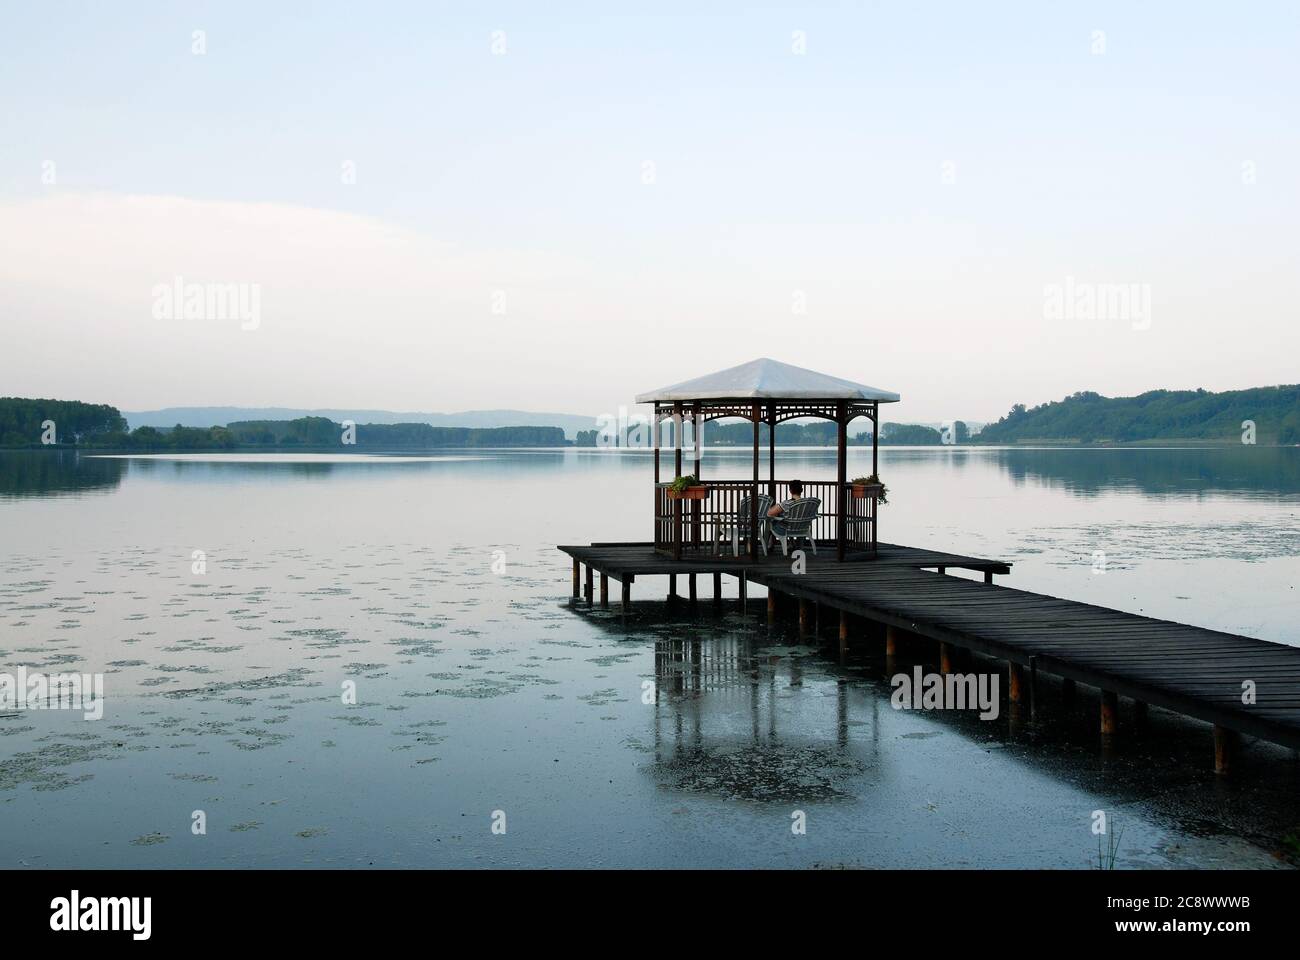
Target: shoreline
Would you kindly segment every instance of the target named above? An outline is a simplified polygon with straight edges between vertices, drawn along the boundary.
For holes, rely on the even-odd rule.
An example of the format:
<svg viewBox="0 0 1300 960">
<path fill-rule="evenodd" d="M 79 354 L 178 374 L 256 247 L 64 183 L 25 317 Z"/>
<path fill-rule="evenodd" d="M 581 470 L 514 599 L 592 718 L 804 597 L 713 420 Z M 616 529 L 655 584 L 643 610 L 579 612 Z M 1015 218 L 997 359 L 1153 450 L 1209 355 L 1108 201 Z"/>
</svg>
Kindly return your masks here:
<svg viewBox="0 0 1300 960">
<path fill-rule="evenodd" d="M 270 448 L 254 446 L 185 448 L 88 447 L 75 445 L 49 444 L 49 445 L 0 447 L 0 453 L 67 452 L 96 456 L 118 455 L 123 456 L 193 454 L 265 454 L 269 455 L 330 453 L 390 455 L 411 454 L 420 455 L 444 451 L 575 451 L 609 453 L 652 454 L 652 447 L 627 447 L 529 445 L 481 446 L 469 445 L 408 447 L 362 447 L 341 450 L 339 446 L 291 446 Z M 1263 449 L 1300 449 L 1300 444 L 1263 443 L 1244 445 L 1240 443 L 1189 439 L 1170 439 L 1120 442 L 1113 443 L 1041 440 L 997 444 L 972 442 L 957 444 L 891 444 L 882 440 L 879 447 L 901 450 L 1093 450 L 1146 449 L 1156 450 L 1231 449 L 1247 446 Z M 834 445 L 778 445 L 777 450 L 802 451 L 836 450 Z M 751 447 L 738 444 L 705 444 L 705 450 L 747 452 Z M 849 448 L 858 447 L 869 450 L 869 444 L 849 444 Z M 673 451 L 672 446 L 661 446 L 660 453 Z M 767 444 L 760 444 L 760 449 L 767 450 Z"/>
</svg>

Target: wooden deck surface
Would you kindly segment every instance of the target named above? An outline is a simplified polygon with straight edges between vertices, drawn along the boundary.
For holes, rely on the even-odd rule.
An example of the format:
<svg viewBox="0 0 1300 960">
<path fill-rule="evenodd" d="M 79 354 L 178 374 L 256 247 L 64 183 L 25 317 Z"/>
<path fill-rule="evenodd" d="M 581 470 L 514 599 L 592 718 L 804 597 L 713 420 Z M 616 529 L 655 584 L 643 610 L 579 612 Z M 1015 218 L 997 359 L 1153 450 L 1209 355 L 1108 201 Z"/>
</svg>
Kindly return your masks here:
<svg viewBox="0 0 1300 960">
<path fill-rule="evenodd" d="M 774 547 L 770 555 L 752 560 L 743 556 L 737 561 L 726 549 L 719 557 L 708 553 L 693 557 L 685 556 L 680 561 L 656 552 L 649 541 L 633 543 L 624 542 L 596 543 L 588 545 L 560 545 L 559 549 L 618 580 L 624 575 L 661 575 L 722 572 L 733 576 L 745 568 L 752 573 L 761 570 L 788 571 L 792 560 L 782 556 L 779 546 Z M 836 563 L 833 543 L 818 543 L 819 555 L 807 554 L 810 568 L 816 565 L 819 570 L 828 565 L 857 567 L 867 563 L 881 567 L 901 565 L 908 568 L 947 567 L 999 574 L 1010 573 L 1010 563 L 885 543 L 879 543 L 877 560 L 853 559 L 842 565 Z"/>
</svg>

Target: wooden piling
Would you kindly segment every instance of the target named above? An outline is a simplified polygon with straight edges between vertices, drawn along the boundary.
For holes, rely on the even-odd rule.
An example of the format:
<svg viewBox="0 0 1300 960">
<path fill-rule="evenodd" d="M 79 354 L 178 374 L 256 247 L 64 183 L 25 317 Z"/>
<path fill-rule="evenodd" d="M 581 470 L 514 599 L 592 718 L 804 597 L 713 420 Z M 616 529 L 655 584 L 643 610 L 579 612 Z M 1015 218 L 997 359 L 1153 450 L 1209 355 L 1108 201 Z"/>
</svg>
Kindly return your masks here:
<svg viewBox="0 0 1300 960">
<path fill-rule="evenodd" d="M 743 573 L 737 576 L 738 584 L 738 591 L 739 595 L 738 604 L 739 610 L 742 615 L 746 612 L 747 604 L 747 580 Z"/>
<path fill-rule="evenodd" d="M 606 610 L 609 606 L 608 574 L 602 572 L 600 575 L 599 586 L 600 607 Z"/>
<path fill-rule="evenodd" d="M 575 600 L 580 597 L 581 562 L 574 558 L 572 566 L 572 595 Z"/>
<path fill-rule="evenodd" d="M 897 652 L 898 636 L 899 633 L 898 629 L 891 625 L 887 625 L 885 639 L 885 652 L 886 656 L 895 656 Z"/>
<path fill-rule="evenodd" d="M 944 675 L 949 674 L 953 672 L 953 648 L 948 643 L 939 642 L 939 672 Z"/>
<path fill-rule="evenodd" d="M 626 613 L 631 601 L 631 585 L 632 581 L 626 578 L 621 581 L 621 602 L 624 612 Z"/>
<path fill-rule="evenodd" d="M 590 607 L 593 601 L 593 578 L 594 572 L 591 565 L 587 565 L 585 575 L 585 600 Z"/>
<path fill-rule="evenodd" d="M 984 571 L 984 584 L 992 584 L 994 574 L 990 571 Z"/>
<path fill-rule="evenodd" d="M 713 572 L 713 598 L 715 606 L 720 604 L 722 596 L 722 574 L 719 572 Z"/>
<path fill-rule="evenodd" d="M 769 589 L 767 597 L 767 620 L 769 624 L 774 624 L 777 618 L 777 595 L 775 590 Z"/>
<path fill-rule="evenodd" d="M 677 578 L 676 574 L 670 574 L 668 580 L 669 581 L 667 599 L 670 605 L 677 599 L 676 595 L 677 591 Z"/>
<path fill-rule="evenodd" d="M 1234 757 L 1237 751 L 1238 735 L 1234 730 L 1216 724 L 1213 728 L 1215 757 L 1215 773 L 1221 775 L 1226 775 L 1230 772 Z"/>
<path fill-rule="evenodd" d="M 1111 736 L 1116 734 L 1118 729 L 1118 697 L 1115 692 L 1102 690 L 1100 700 L 1100 730 L 1103 736 Z"/>
<path fill-rule="evenodd" d="M 697 575 L 693 573 L 688 575 L 688 596 L 690 604 L 695 605 L 697 598 Z"/>
<path fill-rule="evenodd" d="M 849 616 L 848 612 L 844 610 L 839 610 L 839 629 L 838 633 L 839 653 L 841 658 L 845 657 L 848 649 L 849 627 Z"/>
<path fill-rule="evenodd" d="M 1015 662 L 1008 661 L 1008 696 L 1009 702 L 1018 704 L 1025 701 L 1027 693 L 1023 666 Z"/>
<path fill-rule="evenodd" d="M 809 616 L 808 600 L 799 597 L 798 604 L 798 621 L 799 633 L 802 635 L 807 632 Z"/>
</svg>

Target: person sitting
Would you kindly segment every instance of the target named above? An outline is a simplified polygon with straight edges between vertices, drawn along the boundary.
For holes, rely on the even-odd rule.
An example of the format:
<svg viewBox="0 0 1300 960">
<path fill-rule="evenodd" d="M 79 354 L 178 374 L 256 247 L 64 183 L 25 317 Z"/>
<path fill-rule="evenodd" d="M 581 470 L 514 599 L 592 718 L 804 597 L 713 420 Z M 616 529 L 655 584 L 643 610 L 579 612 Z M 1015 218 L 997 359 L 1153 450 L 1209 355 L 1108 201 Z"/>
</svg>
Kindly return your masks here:
<svg viewBox="0 0 1300 960">
<path fill-rule="evenodd" d="M 791 498 L 773 506 L 767 512 L 770 533 L 781 541 L 783 555 L 787 555 L 790 541 L 806 540 L 815 555 L 817 550 L 813 527 L 820 508 L 820 498 L 803 498 L 803 484 L 796 479 L 789 482 Z"/>
<path fill-rule="evenodd" d="M 784 534 L 784 527 L 777 518 L 802 498 L 803 486 L 802 482 L 796 479 L 790 481 L 789 486 L 790 498 L 784 501 L 775 504 L 767 511 L 767 515 L 770 519 L 771 528 L 778 536 Z"/>
</svg>

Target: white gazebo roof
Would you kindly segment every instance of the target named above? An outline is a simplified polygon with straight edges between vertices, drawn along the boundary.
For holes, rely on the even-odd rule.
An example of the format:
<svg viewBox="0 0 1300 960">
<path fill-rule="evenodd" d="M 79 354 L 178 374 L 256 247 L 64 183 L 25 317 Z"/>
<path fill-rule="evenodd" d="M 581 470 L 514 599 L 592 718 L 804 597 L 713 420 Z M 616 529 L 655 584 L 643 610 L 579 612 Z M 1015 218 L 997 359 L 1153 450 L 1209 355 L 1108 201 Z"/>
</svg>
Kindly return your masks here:
<svg viewBox="0 0 1300 960">
<path fill-rule="evenodd" d="M 813 400 L 840 400 L 894 402 L 900 401 L 900 394 L 765 358 L 760 358 L 743 364 L 636 396 L 637 403 L 732 399 Z"/>
</svg>

